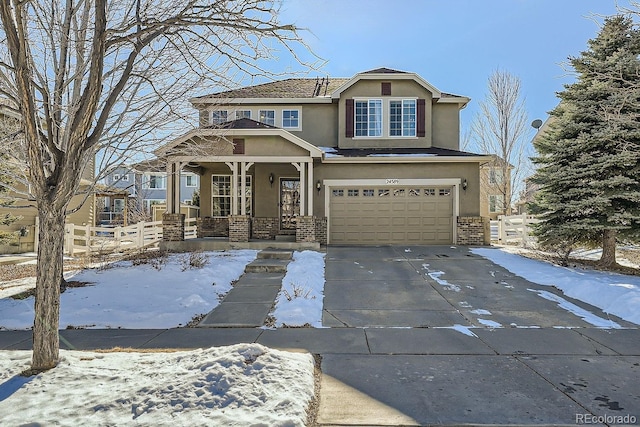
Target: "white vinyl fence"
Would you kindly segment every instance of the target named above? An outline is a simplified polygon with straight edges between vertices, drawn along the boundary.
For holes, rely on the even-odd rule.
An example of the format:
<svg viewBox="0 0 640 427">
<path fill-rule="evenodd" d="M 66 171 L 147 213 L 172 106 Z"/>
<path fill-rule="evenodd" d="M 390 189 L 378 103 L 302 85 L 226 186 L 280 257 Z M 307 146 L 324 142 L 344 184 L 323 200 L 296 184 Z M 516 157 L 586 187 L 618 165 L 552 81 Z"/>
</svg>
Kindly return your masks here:
<svg viewBox="0 0 640 427">
<path fill-rule="evenodd" d="M 501 244 L 526 244 L 536 240 L 531 234 L 531 224 L 537 223 L 538 221 L 534 216 L 525 214 L 520 215 L 504 216 L 503 215 L 499 216 L 497 221 L 492 221 L 491 227 L 492 233 L 492 240 L 496 241 Z"/>
<path fill-rule="evenodd" d="M 65 253 L 71 256 L 81 254 L 102 253 L 157 246 L 163 235 L 162 224 L 161 220 L 153 222 L 141 222 L 129 226 L 109 227 L 77 226 L 73 224 L 65 224 Z M 196 218 L 185 219 L 185 239 L 197 238 Z"/>
</svg>

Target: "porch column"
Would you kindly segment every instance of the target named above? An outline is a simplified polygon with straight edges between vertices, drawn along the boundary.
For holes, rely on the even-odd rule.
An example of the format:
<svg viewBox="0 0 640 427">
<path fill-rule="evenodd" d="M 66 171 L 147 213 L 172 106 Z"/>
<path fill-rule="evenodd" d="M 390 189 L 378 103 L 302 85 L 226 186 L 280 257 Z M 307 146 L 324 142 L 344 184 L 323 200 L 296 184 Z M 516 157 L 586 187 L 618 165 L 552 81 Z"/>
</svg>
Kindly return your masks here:
<svg viewBox="0 0 640 427">
<path fill-rule="evenodd" d="M 174 205 L 175 213 L 181 213 L 181 171 L 183 164 L 182 162 L 174 163 L 173 183 L 174 187 Z"/>
<path fill-rule="evenodd" d="M 308 215 L 313 216 L 314 214 L 313 198 L 314 184 L 313 163 L 313 159 L 307 163 L 308 169 L 308 184 L 307 188 L 308 198 Z"/>
<path fill-rule="evenodd" d="M 238 193 L 240 198 L 240 215 L 246 215 L 246 199 L 245 195 L 246 185 L 246 162 L 242 161 L 240 164 L 241 169 L 240 184 L 240 188 Z"/>
<path fill-rule="evenodd" d="M 300 185 L 300 216 L 305 216 L 306 199 L 305 196 L 306 190 L 305 171 L 304 162 L 297 163 L 299 162 L 292 162 L 291 164 L 296 168 L 299 173 Z"/>
<path fill-rule="evenodd" d="M 178 188 L 176 192 L 175 178 L 174 174 L 178 165 L 174 162 L 168 162 L 166 168 L 166 213 L 172 214 L 179 213 L 180 204 L 175 203 L 177 193 L 177 197 L 179 197 L 179 178 L 178 181 Z"/>
</svg>

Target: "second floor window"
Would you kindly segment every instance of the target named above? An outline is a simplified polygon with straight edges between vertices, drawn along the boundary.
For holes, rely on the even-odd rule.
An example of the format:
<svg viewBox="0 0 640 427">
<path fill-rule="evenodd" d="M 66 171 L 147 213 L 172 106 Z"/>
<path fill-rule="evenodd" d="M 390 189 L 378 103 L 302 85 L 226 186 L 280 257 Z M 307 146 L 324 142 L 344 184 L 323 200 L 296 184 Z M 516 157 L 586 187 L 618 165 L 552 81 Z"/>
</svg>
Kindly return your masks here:
<svg viewBox="0 0 640 427">
<path fill-rule="evenodd" d="M 236 113 L 236 119 L 240 119 L 245 118 L 251 119 L 251 111 L 249 110 L 237 110 Z"/>
<path fill-rule="evenodd" d="M 392 100 L 389 105 L 390 111 L 390 136 L 399 136 L 412 137 L 416 136 L 416 100 Z"/>
<path fill-rule="evenodd" d="M 299 110 L 282 110 L 282 128 L 299 128 Z"/>
<path fill-rule="evenodd" d="M 219 125 L 224 123 L 227 122 L 227 111 L 225 110 L 221 110 L 217 111 L 212 111 L 211 114 L 211 124 L 214 125 Z"/>
<path fill-rule="evenodd" d="M 275 110 L 260 110 L 259 113 L 259 121 L 266 124 L 273 126 L 275 126 Z"/>
<path fill-rule="evenodd" d="M 186 188 L 187 187 L 197 187 L 197 179 L 196 175 L 185 175 Z"/>
<path fill-rule="evenodd" d="M 382 99 L 373 99 L 371 100 L 355 100 L 355 137 L 378 137 L 382 136 Z"/>
<path fill-rule="evenodd" d="M 151 174 L 147 176 L 147 179 L 145 183 L 147 185 L 143 186 L 148 189 L 165 189 L 166 187 L 166 177 L 163 175 L 155 174 Z"/>
<path fill-rule="evenodd" d="M 503 173 L 502 169 L 496 168 L 491 168 L 489 171 L 489 183 L 492 184 L 502 184 L 503 182 Z"/>
</svg>

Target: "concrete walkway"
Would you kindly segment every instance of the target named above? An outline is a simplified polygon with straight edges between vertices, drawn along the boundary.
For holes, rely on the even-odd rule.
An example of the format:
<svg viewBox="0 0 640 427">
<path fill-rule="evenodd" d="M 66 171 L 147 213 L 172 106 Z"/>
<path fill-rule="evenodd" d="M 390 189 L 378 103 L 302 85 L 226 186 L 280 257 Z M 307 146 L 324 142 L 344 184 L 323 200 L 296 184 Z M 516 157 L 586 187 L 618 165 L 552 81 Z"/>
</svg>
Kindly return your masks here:
<svg viewBox="0 0 640 427">
<path fill-rule="evenodd" d="M 317 424 L 322 426 L 403 425 L 568 425 L 597 416 L 632 416 L 640 423 L 640 331 L 637 326 L 612 317 L 623 329 L 599 329 L 527 289 L 541 288 L 462 248 L 436 247 L 392 247 L 366 248 L 328 247 L 326 259 L 324 313 L 324 324 L 332 328 L 267 330 L 253 327 L 212 327 L 158 330 L 60 330 L 62 348 L 80 349 L 111 348 L 115 346 L 141 348 L 195 348 L 253 342 L 280 349 L 302 349 L 320 355 L 322 375 Z M 31 349 L 30 331 L 4 331 L 0 333 L 0 349 Z M 597 308 L 563 297 L 603 318 L 608 317 Z M 262 287 L 274 287 L 278 279 L 263 279 Z M 246 280 L 258 280 L 254 273 L 246 273 Z"/>
<path fill-rule="evenodd" d="M 241 276 L 218 306 L 203 318 L 197 327 L 261 327 L 267 323 L 267 317 L 271 310 L 281 287 L 282 281 L 286 272 L 286 268 L 292 257 L 292 250 L 276 250 L 270 249 L 260 251 L 254 261 L 246 266 L 245 273 Z"/>
</svg>

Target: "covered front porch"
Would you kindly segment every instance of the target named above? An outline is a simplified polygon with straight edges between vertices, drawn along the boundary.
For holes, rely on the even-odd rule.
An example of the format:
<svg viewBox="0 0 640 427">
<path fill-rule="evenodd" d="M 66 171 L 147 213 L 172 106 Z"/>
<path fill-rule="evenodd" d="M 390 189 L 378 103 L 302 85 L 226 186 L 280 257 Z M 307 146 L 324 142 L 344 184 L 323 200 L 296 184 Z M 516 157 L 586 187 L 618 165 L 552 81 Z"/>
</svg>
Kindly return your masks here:
<svg viewBox="0 0 640 427">
<path fill-rule="evenodd" d="M 322 244 L 326 244 L 326 218 L 316 215 L 316 199 L 322 184 L 314 179 L 314 162 L 319 163 L 322 152 L 316 147 L 279 128 L 254 130 L 245 129 L 227 130 L 224 136 L 208 135 L 206 144 L 215 154 L 188 155 L 188 141 L 183 141 L 180 150 L 174 149 L 167 159 L 167 207 L 163 217 L 164 230 L 162 247 L 173 250 L 280 247 L 285 248 L 317 248 Z M 180 176 L 185 170 L 200 175 L 200 212 L 197 222 L 198 238 L 184 241 L 184 215 L 180 214 Z M 200 134 L 199 146 L 204 145 Z"/>
</svg>

